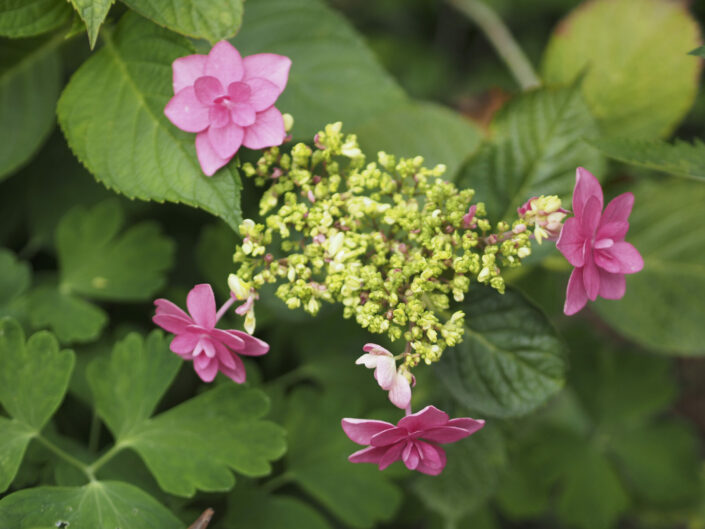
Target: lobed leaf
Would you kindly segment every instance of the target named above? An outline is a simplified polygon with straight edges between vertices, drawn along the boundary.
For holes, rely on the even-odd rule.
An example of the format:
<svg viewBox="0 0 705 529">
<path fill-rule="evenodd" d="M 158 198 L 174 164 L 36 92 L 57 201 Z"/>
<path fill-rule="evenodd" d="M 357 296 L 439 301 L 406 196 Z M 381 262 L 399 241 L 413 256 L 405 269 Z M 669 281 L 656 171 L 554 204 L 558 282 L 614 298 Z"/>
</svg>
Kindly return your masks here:
<svg viewBox="0 0 705 529">
<path fill-rule="evenodd" d="M 13 481 L 23 460 L 25 452 L 30 441 L 36 433 L 33 429 L 21 422 L 16 420 L 10 420 L 4 417 L 0 416 L 0 493 L 4 492 L 10 485 Z"/>
<path fill-rule="evenodd" d="M 33 36 L 49 32 L 70 21 L 72 11 L 65 0 L 0 0 L 0 35 L 13 38 Z"/>
</svg>

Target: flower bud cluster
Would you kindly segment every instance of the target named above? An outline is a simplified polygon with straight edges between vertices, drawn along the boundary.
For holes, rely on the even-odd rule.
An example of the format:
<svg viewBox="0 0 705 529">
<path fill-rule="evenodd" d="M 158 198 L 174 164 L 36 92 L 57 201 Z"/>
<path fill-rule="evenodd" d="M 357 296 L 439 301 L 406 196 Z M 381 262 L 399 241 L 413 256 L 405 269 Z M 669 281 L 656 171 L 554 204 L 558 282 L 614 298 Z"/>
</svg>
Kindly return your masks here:
<svg viewBox="0 0 705 529">
<path fill-rule="evenodd" d="M 341 133 L 342 123 L 330 124 L 314 137 L 313 147 L 299 142 L 287 154 L 278 147 L 267 149 L 255 164 L 245 163 L 241 171 L 260 185 L 267 185 L 260 202 L 261 224 L 247 218 L 239 228 L 244 241 L 234 254 L 238 281 L 256 290 L 268 283 L 279 283 L 275 293 L 288 307 L 316 314 L 324 302 L 343 304 L 345 318 L 354 318 L 363 328 L 407 343 L 403 364 L 409 367 L 438 360 L 445 348 L 461 342 L 464 330 L 464 313 L 452 305 L 463 301 L 472 282 L 486 284 L 503 293 L 505 285 L 501 270 L 519 265 L 530 252 L 531 234 L 519 218 L 512 227 L 504 221 L 493 225 L 488 219 L 483 202 L 473 202 L 475 191 L 459 188 L 442 178 L 446 166 L 425 167 L 423 157 L 399 158 L 379 151 L 376 161 L 367 161 L 354 135 Z"/>
</svg>

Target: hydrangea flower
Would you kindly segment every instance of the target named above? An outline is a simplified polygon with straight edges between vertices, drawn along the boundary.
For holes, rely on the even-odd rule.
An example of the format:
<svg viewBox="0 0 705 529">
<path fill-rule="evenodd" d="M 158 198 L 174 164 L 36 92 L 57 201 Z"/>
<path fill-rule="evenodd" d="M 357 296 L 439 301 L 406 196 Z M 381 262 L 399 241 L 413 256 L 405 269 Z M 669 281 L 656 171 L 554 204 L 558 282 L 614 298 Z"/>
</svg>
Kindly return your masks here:
<svg viewBox="0 0 705 529">
<path fill-rule="evenodd" d="M 211 176 L 230 161 L 242 145 L 253 150 L 279 145 L 284 141 L 286 135 L 284 122 L 281 112 L 273 106 L 287 84 L 291 61 L 288 57 L 266 53 L 253 55 L 242 58 L 237 49 L 225 40 L 216 44 L 207 55 L 194 54 L 176 59 L 172 64 L 174 95 L 165 108 L 164 113 L 172 123 L 184 131 L 196 133 L 196 149 L 201 168 L 206 175 Z"/>
<path fill-rule="evenodd" d="M 381 388 L 389 392 L 389 399 L 396 406 L 402 409 L 407 409 L 410 403 L 411 397 L 411 387 L 409 379 L 405 373 L 397 371 L 395 359 L 391 352 L 376 344 L 368 343 L 362 349 L 367 353 L 356 359 L 356 364 L 364 364 L 366 368 L 375 369 L 374 376 Z"/>
<path fill-rule="evenodd" d="M 468 418 L 450 419 L 446 413 L 433 406 L 427 406 L 421 411 L 403 417 L 396 426 L 385 421 L 347 418 L 342 420 L 342 427 L 347 436 L 355 443 L 369 446 L 350 455 L 348 459 L 354 463 L 374 463 L 378 465 L 379 470 L 383 470 L 396 461 L 401 460 L 409 470 L 416 470 L 425 474 L 434 475 L 440 474 L 446 465 L 446 453 L 439 445 L 452 443 L 469 436 L 484 427 L 485 421 Z"/>
<path fill-rule="evenodd" d="M 619 299 L 624 296 L 626 287 L 625 274 L 633 274 L 643 269 L 643 259 L 634 246 L 624 240 L 629 227 L 628 219 L 634 203 L 633 193 L 623 193 L 612 200 L 603 211 L 603 193 L 599 182 L 590 172 L 583 168 L 578 168 L 573 197 L 573 210 L 574 216 L 565 222 L 557 242 L 557 247 L 574 268 L 568 283 L 564 311 L 565 315 L 572 315 L 580 311 L 586 304 L 588 299 L 593 301 L 599 296 L 606 299 Z"/>
<path fill-rule="evenodd" d="M 175 335 L 170 345 L 170 350 L 186 360 L 192 360 L 197 374 L 205 382 L 212 382 L 219 371 L 237 383 L 245 383 L 246 375 L 244 364 L 238 355 L 258 356 L 266 354 L 269 349 L 268 344 L 244 332 L 236 330 L 223 330 L 215 327 L 218 320 L 236 300 L 232 295 L 217 313 L 214 294 L 210 284 L 198 284 L 188 293 L 187 302 L 188 314 L 169 300 L 159 299 L 155 300 L 156 312 L 152 322 Z"/>
</svg>

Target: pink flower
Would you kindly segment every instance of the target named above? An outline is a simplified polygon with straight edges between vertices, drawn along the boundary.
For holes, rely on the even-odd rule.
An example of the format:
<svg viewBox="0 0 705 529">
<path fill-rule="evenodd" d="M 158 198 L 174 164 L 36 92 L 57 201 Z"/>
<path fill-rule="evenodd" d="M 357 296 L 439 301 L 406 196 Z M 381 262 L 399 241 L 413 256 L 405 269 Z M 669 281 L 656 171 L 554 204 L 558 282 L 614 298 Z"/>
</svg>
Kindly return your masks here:
<svg viewBox="0 0 705 529">
<path fill-rule="evenodd" d="M 411 389 L 410 382 L 405 373 L 397 371 L 395 359 L 391 352 L 376 344 L 368 343 L 362 349 L 367 353 L 361 356 L 356 360 L 356 364 L 363 364 L 368 368 L 375 368 L 374 376 L 381 388 L 389 392 L 389 399 L 396 406 L 402 409 L 406 409 L 409 406 L 411 398 Z"/>
<path fill-rule="evenodd" d="M 246 378 L 245 367 L 238 355 L 259 356 L 267 353 L 270 347 L 263 341 L 237 330 L 222 330 L 215 327 L 216 323 L 235 300 L 232 296 L 217 313 L 213 290 L 209 284 L 198 284 L 187 295 L 187 305 L 190 315 L 171 302 L 165 299 L 158 299 L 154 302 L 157 307 L 153 322 L 167 331 L 176 335 L 170 345 L 170 349 L 185 360 L 193 360 L 196 373 L 205 382 L 212 382 L 219 371 L 238 383 L 243 383 Z"/>
<path fill-rule="evenodd" d="M 462 217 L 463 223 L 463 227 L 466 229 L 473 227 L 473 222 L 477 209 L 477 205 L 473 204 L 469 208 L 467 213 Z"/>
<path fill-rule="evenodd" d="M 631 244 L 624 241 L 629 225 L 628 220 L 634 201 L 633 193 L 625 193 L 618 196 L 609 203 L 603 212 L 603 194 L 600 184 L 594 176 L 584 168 L 578 168 L 573 197 L 573 208 L 574 216 L 566 221 L 557 242 L 557 247 L 574 268 L 568 283 L 564 313 L 570 315 L 577 313 L 586 305 L 588 299 L 594 301 L 598 295 L 606 299 L 619 299 L 624 296 L 626 287 L 625 275 L 639 272 L 643 267 L 643 260 L 640 254 Z"/>
<path fill-rule="evenodd" d="M 273 105 L 287 84 L 291 60 L 285 56 L 263 53 L 242 58 L 236 48 L 226 41 L 221 41 L 214 46 L 207 56 L 195 54 L 176 59 L 173 63 L 173 81 L 174 95 L 165 108 L 164 113 L 172 123 L 184 131 L 196 133 L 196 148 L 201 168 L 206 175 L 211 176 L 220 168 L 227 164 L 242 145 L 251 149 L 259 149 L 282 144 L 286 135 L 282 114 Z"/>
<path fill-rule="evenodd" d="M 376 463 L 381 471 L 396 461 L 402 460 L 408 469 L 432 475 L 440 475 L 446 464 L 446 455 L 444 450 L 438 445 L 452 443 L 469 436 L 484 427 L 485 421 L 468 418 L 458 418 L 450 420 L 446 413 L 432 406 L 428 406 L 421 411 L 406 416 L 400 420 L 396 426 L 385 421 L 346 418 L 342 420 L 342 427 L 347 436 L 355 443 L 369 446 L 350 455 L 348 459 L 354 463 Z"/>
</svg>

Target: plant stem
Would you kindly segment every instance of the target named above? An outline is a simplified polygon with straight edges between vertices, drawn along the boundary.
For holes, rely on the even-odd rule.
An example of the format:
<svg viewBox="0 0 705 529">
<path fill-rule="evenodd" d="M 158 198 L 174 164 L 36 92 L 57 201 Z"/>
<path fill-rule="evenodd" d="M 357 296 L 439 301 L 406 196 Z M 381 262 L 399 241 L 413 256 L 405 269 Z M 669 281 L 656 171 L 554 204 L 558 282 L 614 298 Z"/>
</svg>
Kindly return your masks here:
<svg viewBox="0 0 705 529">
<path fill-rule="evenodd" d="M 89 466 L 85 469 L 93 476 L 101 468 L 118 453 L 126 447 L 126 444 L 122 443 L 118 443 L 113 446 L 106 452 Z"/>
<path fill-rule="evenodd" d="M 497 13 L 480 0 L 450 0 L 448 1 L 479 26 L 504 61 L 523 90 L 528 90 L 540 86 L 541 82 L 527 57 Z"/>
<path fill-rule="evenodd" d="M 268 493 L 270 493 L 279 488 L 291 482 L 294 477 L 290 474 L 285 472 L 285 473 L 279 475 L 262 484 L 260 489 Z"/>
<path fill-rule="evenodd" d="M 68 463 L 82 471 L 90 481 L 94 481 L 94 475 L 85 464 L 62 449 L 44 437 L 39 434 L 34 438 L 43 445 L 50 451 Z"/>
<path fill-rule="evenodd" d="M 98 448 L 100 436 L 101 426 L 100 418 L 98 416 L 97 411 L 94 410 L 93 415 L 91 421 L 89 434 L 88 447 L 91 452 L 96 452 Z"/>
</svg>

